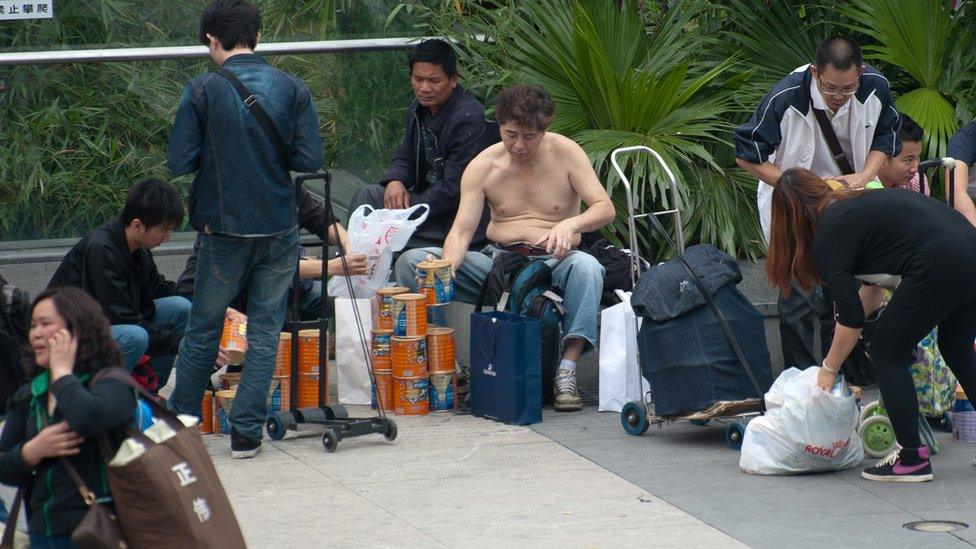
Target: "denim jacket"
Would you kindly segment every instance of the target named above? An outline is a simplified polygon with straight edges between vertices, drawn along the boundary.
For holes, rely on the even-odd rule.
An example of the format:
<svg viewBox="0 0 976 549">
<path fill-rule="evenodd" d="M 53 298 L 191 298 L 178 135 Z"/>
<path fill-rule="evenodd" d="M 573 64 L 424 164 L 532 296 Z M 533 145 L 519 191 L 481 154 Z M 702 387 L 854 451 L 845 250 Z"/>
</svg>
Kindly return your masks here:
<svg viewBox="0 0 976 549">
<path fill-rule="evenodd" d="M 168 166 L 176 176 L 197 171 L 189 197 L 190 223 L 196 231 L 243 237 L 274 236 L 296 228 L 296 198 L 289 171 L 314 172 L 323 164 L 323 147 L 313 102 L 307 85 L 301 79 L 271 67 L 262 57 L 254 54 L 238 54 L 226 60 L 222 67 L 234 73 L 268 114 L 280 134 L 288 152 L 287 166 L 283 164 L 271 142 L 230 83 L 218 74 L 211 72 L 195 77 L 185 88 L 171 132 L 168 151 Z"/>
</svg>

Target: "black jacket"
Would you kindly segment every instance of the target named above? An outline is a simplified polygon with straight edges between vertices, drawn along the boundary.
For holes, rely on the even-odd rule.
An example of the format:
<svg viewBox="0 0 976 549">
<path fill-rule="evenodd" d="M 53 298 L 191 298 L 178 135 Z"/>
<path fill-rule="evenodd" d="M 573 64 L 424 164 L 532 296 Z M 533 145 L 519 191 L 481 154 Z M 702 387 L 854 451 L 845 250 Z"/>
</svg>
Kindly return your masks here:
<svg viewBox="0 0 976 549">
<path fill-rule="evenodd" d="M 326 236 L 323 202 L 314 196 L 302 186 L 298 197 L 299 219 L 299 226 L 324 240 Z M 192 301 L 193 297 L 198 250 L 200 246 L 202 236 L 198 234 L 183 271 L 177 279 L 176 292 Z M 244 311 L 245 300 L 242 292 L 230 305 L 239 310 Z M 299 290 L 303 294 L 311 290 L 312 286 L 312 279 L 301 279 Z M 333 223 L 338 221 L 333 212 L 331 216 Z"/>
<path fill-rule="evenodd" d="M 95 298 L 112 325 L 129 324 L 142 326 L 149 334 L 149 346 L 146 354 L 154 356 L 166 356 L 176 354 L 180 338 L 179 334 L 156 327 L 152 322 L 155 314 L 154 299 L 176 295 L 176 284 L 165 279 L 158 271 L 150 251 L 141 248 L 129 253 L 122 223 L 117 218 L 90 232 L 67 253 L 49 283 L 48 287 L 65 286 L 79 287 Z"/>
<path fill-rule="evenodd" d="M 420 165 L 426 165 L 422 149 L 419 112 L 423 108 L 415 98 L 406 116 L 404 138 L 395 153 L 389 169 L 380 182 L 384 186 L 394 180 L 401 181 L 416 197 L 415 202 L 429 204 L 430 214 L 423 226 L 428 229 L 435 228 L 445 236 L 450 230 L 459 205 L 461 176 L 470 161 L 487 147 L 499 141 L 500 137 L 497 125 L 485 119 L 484 106 L 459 84 L 454 90 L 451 97 L 439 110 L 437 116 L 430 120 L 429 126 L 436 137 L 437 156 L 439 160 L 434 167 L 437 174 L 436 182 L 428 186 Z M 489 218 L 488 209 L 484 208 L 481 221 L 472 239 L 472 248 L 481 247 L 486 243 L 485 232 Z"/>
<path fill-rule="evenodd" d="M 29 531 L 49 536 L 69 536 L 85 514 L 87 508 L 70 476 L 57 458 L 45 458 L 33 469 L 24 462 L 21 452 L 23 445 L 38 434 L 41 425 L 46 426 L 31 405 L 31 383 L 22 386 L 13 397 L 0 440 L 0 482 L 12 486 L 28 485 L 27 502 Z M 134 413 L 136 402 L 133 390 L 120 382 L 108 379 L 100 382 L 91 390 L 72 374 L 58 380 L 49 387 L 57 399 L 57 407 L 48 424 L 67 421 L 71 428 L 84 438 L 79 454 L 67 458 L 101 503 L 110 497 L 107 478 L 104 473 L 103 459 L 98 446 L 98 437 L 128 422 Z M 120 437 L 110 436 L 112 447 L 117 448 Z M 46 408 L 47 397 L 45 393 L 38 397 Z"/>
</svg>

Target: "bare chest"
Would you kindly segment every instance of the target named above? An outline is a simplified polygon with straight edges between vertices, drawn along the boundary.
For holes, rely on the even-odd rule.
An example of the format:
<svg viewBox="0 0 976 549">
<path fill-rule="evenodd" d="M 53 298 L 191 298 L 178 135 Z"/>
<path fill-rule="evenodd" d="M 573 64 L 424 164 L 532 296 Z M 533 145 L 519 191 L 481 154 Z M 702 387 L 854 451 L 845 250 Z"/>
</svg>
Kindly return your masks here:
<svg viewBox="0 0 976 549">
<path fill-rule="evenodd" d="M 517 217 L 527 214 L 544 218 L 559 219 L 578 213 L 580 200 L 572 186 L 567 172 L 555 166 L 548 165 L 543 168 L 519 172 L 512 170 L 500 170 L 492 174 L 485 182 L 485 196 L 493 215 L 501 217 Z"/>
</svg>

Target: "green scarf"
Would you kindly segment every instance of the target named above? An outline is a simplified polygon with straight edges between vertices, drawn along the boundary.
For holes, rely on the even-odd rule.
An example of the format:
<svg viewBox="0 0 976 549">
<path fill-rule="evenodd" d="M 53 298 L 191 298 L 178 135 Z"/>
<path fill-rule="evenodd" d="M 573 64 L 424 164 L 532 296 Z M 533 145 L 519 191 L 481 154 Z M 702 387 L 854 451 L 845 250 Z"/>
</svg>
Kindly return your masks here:
<svg viewBox="0 0 976 549">
<path fill-rule="evenodd" d="M 43 371 L 34 378 L 31 382 L 31 395 L 30 408 L 34 410 L 37 423 L 38 432 L 49 424 L 49 418 L 47 412 L 46 399 L 42 398 L 48 393 L 50 382 L 50 375 L 49 371 Z M 80 382 L 85 383 L 91 378 L 91 373 L 86 373 L 77 376 Z"/>
</svg>

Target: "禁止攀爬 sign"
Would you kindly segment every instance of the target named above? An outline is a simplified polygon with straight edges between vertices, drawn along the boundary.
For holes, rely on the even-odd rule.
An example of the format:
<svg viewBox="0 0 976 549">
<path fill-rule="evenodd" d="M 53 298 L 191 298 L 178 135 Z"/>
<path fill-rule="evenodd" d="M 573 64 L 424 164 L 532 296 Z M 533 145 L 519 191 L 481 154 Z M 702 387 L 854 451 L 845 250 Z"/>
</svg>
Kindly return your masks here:
<svg viewBox="0 0 976 549">
<path fill-rule="evenodd" d="M 53 17 L 53 0 L 0 0 L 0 20 L 36 19 Z"/>
</svg>

